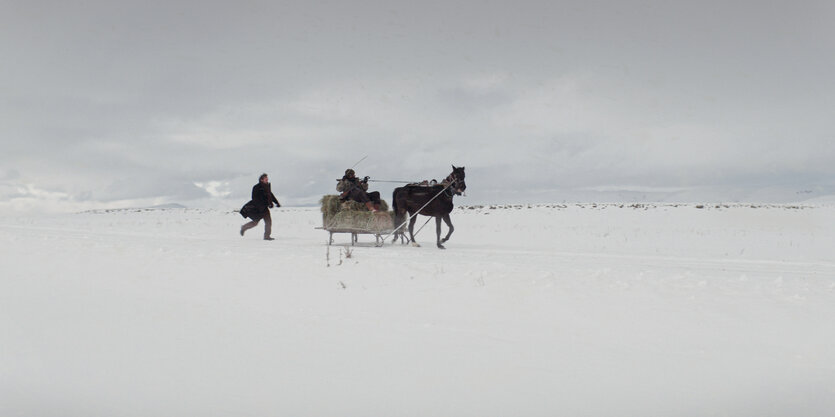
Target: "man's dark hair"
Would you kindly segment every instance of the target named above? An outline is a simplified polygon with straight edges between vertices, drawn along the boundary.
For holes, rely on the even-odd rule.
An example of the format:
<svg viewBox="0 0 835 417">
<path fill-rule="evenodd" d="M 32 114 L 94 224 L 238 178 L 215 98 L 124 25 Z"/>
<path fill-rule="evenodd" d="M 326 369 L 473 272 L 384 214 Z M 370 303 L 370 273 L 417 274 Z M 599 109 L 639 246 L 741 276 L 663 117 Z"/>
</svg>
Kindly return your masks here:
<svg viewBox="0 0 835 417">
<path fill-rule="evenodd" d="M 268 174 L 264 173 L 262 173 L 259 178 L 259 182 L 265 178 L 268 177 Z"/>
</svg>

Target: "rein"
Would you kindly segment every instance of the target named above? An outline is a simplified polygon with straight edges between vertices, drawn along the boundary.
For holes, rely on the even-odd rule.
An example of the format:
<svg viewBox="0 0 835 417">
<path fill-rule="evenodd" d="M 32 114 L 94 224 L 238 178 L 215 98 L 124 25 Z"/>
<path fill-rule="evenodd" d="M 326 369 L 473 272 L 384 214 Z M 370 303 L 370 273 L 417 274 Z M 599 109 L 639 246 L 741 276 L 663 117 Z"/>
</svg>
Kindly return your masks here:
<svg viewBox="0 0 835 417">
<path fill-rule="evenodd" d="M 458 180 L 454 177 L 452 173 L 446 177 L 444 181 L 444 182 L 448 182 L 449 185 L 445 189 L 445 191 L 452 186 L 457 184 Z M 454 189 L 450 189 L 447 194 L 450 198 L 454 197 L 455 193 Z"/>
<path fill-rule="evenodd" d="M 416 183 L 413 181 L 409 181 L 389 180 L 378 180 L 370 179 L 367 181 L 372 182 L 391 183 L 402 183 L 407 184 Z"/>
</svg>

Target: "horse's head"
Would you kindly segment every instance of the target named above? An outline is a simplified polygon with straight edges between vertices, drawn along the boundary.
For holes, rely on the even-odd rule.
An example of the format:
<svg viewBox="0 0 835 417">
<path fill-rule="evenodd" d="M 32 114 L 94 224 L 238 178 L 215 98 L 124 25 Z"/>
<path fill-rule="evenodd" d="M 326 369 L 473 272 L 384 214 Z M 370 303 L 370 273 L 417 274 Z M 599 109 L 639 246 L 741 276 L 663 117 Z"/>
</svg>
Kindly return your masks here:
<svg viewBox="0 0 835 417">
<path fill-rule="evenodd" d="M 455 167 L 454 165 L 452 166 L 453 170 L 452 173 L 447 177 L 447 181 L 451 183 L 451 187 L 453 191 L 456 195 L 460 195 L 466 190 L 465 175 L 465 167 Z"/>
</svg>

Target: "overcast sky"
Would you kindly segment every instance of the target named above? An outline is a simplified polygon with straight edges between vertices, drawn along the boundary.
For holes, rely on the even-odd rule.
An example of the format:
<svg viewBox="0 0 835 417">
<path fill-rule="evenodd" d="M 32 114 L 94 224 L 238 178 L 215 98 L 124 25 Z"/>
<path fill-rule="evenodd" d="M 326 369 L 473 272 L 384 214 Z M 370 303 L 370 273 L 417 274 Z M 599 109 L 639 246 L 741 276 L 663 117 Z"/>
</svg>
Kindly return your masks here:
<svg viewBox="0 0 835 417">
<path fill-rule="evenodd" d="M 177 203 L 192 207 L 245 203 L 260 172 L 270 173 L 274 190 L 285 205 L 315 204 L 322 194 L 334 192 L 335 179 L 364 156 L 357 173 L 381 180 L 415 180 L 445 177 L 453 165 L 466 167 L 468 195 L 458 203 L 545 202 L 622 198 L 735 201 L 800 199 L 835 193 L 835 8 L 832 1 L 406 1 L 32 1 L 0 1 L 0 208 L 68 210 Z M 388 201 L 393 184 L 375 183 Z"/>
</svg>

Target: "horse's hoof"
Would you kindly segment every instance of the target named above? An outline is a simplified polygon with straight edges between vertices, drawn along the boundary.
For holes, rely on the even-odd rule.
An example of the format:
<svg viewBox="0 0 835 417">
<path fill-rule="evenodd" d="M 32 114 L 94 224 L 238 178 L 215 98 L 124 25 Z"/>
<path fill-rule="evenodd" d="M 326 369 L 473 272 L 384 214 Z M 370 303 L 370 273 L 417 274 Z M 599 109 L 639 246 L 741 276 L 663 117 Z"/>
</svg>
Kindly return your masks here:
<svg viewBox="0 0 835 417">
<path fill-rule="evenodd" d="M 443 245 L 439 244 L 436 246 L 440 249 L 446 249 Z"/>
<path fill-rule="evenodd" d="M 412 241 L 411 246 L 416 247 L 420 247 L 420 245 L 418 243 L 414 242 L 413 243 Z"/>
<path fill-rule="evenodd" d="M 449 239 L 445 238 L 441 240 L 441 243 L 444 243 L 448 241 L 448 240 Z"/>
</svg>

